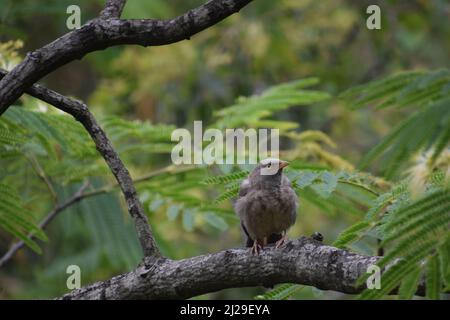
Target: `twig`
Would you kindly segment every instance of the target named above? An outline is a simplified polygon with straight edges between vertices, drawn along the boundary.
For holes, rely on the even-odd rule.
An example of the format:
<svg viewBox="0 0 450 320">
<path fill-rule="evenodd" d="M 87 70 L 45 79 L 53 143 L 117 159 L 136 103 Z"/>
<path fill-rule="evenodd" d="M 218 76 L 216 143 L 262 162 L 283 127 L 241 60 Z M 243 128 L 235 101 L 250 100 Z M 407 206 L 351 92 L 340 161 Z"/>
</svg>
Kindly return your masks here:
<svg viewBox="0 0 450 320">
<path fill-rule="evenodd" d="M 166 173 L 178 173 L 188 171 L 197 167 L 193 166 L 184 166 L 177 169 L 172 165 L 166 167 L 152 171 L 133 180 L 134 185 L 135 184 L 147 181 L 159 175 Z M 88 192 L 85 192 L 81 195 L 80 200 L 109 192 L 120 185 L 116 181 L 115 183 L 103 186 Z"/>
<path fill-rule="evenodd" d="M 61 205 L 57 205 L 39 225 L 41 228 L 45 228 L 53 219 L 55 215 L 72 205 L 85 199 L 102 194 L 106 193 L 119 186 L 117 182 L 114 184 L 108 185 L 95 189 L 91 191 L 85 191 L 86 188 L 81 189 L 68 200 Z M 160 169 L 156 170 L 135 179 L 133 183 L 138 183 L 146 181 L 161 174 L 168 173 L 177 173 L 186 171 L 191 170 L 195 168 L 195 166 L 187 166 L 175 169 L 173 165 Z M 9 250 L 0 260 L 0 267 L 1 267 L 12 258 L 13 255 L 24 246 L 24 243 L 21 241 L 12 245 Z"/>
<path fill-rule="evenodd" d="M 25 158 L 29 161 L 33 169 L 41 180 L 44 182 L 52 197 L 56 205 L 58 202 L 58 198 L 57 194 L 54 189 L 50 180 L 45 173 L 45 172 L 35 157 L 31 155 L 24 154 Z"/>
<path fill-rule="evenodd" d="M 377 197 L 379 196 L 379 193 L 362 184 L 357 183 L 352 181 L 342 179 L 338 179 L 338 181 L 339 183 L 351 185 L 363 189 Z"/>
<path fill-rule="evenodd" d="M 86 188 L 88 187 L 89 183 L 85 182 L 76 193 L 72 195 L 69 199 L 60 204 L 57 204 L 39 224 L 40 229 L 45 229 L 48 225 L 58 214 L 71 205 L 81 200 L 83 194 Z M 0 260 L 0 268 L 11 259 L 17 251 L 23 247 L 25 243 L 23 241 L 19 241 L 14 243 L 10 248 L 3 256 Z M 34 239 L 34 234 L 30 233 L 28 236 L 29 239 Z"/>
</svg>

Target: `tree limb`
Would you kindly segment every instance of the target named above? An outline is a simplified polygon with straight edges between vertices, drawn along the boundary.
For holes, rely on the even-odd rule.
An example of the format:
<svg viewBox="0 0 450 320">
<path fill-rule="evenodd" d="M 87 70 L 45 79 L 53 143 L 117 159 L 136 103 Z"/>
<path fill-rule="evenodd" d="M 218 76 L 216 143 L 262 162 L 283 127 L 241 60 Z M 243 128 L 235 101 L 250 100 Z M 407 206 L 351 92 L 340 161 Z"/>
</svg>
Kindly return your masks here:
<svg viewBox="0 0 450 320">
<path fill-rule="evenodd" d="M 357 288 L 353 285 L 359 277 L 366 272 L 368 267 L 376 263 L 381 257 L 368 257 L 326 245 L 310 238 L 302 237 L 287 243 L 283 249 L 268 248 L 262 251 L 260 256 L 251 255 L 247 249 L 229 249 L 218 253 L 203 255 L 176 261 L 163 258 L 145 258 L 144 262 L 133 271 L 116 276 L 109 280 L 98 282 L 71 292 L 59 299 L 183 299 L 228 288 L 267 285 L 272 285 L 280 283 L 294 283 L 312 286 L 324 290 L 331 290 L 351 294 L 359 293 L 363 288 Z M 423 291 L 423 285 L 418 289 Z"/>
<path fill-rule="evenodd" d="M 43 101 L 48 103 L 65 112 L 70 114 L 81 123 L 88 132 L 95 144 L 98 151 L 102 156 L 116 178 L 128 205 L 128 211 L 133 219 L 139 240 L 145 256 L 154 255 L 159 257 L 160 254 L 153 237 L 152 231 L 142 206 L 137 196 L 137 193 L 130 175 L 102 128 L 99 126 L 94 117 L 85 104 L 76 100 L 68 98 L 56 92 L 35 83 L 26 92 Z M 0 77 L 6 78 L 8 74 L 4 70 L 0 70 Z"/>
<path fill-rule="evenodd" d="M 128 44 L 135 44 L 145 46 L 165 45 L 187 39 L 199 32 L 219 22 L 251 2 L 253 0 L 212 0 L 178 17 L 168 20 L 154 20 L 146 19 L 136 20 L 106 19 L 98 18 L 90 21 L 80 28 L 66 34 L 41 48 L 27 54 L 26 58 L 19 64 L 0 81 L 0 115 L 24 93 L 26 89 L 43 77 L 61 66 L 76 59 L 80 59 L 88 53 L 117 45 Z M 113 5 L 120 1 L 108 1 L 105 14 L 108 18 L 110 14 L 120 14 L 115 6 L 112 10 Z"/>
</svg>

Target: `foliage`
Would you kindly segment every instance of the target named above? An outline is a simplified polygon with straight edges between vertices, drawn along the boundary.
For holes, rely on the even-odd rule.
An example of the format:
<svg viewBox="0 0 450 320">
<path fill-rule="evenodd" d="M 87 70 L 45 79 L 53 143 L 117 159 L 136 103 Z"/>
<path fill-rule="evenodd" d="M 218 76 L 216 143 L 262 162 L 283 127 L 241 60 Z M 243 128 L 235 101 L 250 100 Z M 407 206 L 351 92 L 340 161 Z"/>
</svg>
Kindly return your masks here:
<svg viewBox="0 0 450 320">
<path fill-rule="evenodd" d="M 391 106 L 399 108 L 407 106 L 419 109 L 400 124 L 366 155 L 362 162 L 361 168 L 388 149 L 385 177 L 392 178 L 393 172 L 403 166 L 410 166 L 408 177 L 394 184 L 386 191 L 379 194 L 370 200 L 367 213 L 364 218 L 344 230 L 332 245 L 342 248 L 357 249 L 354 244 L 376 239 L 373 254 L 382 248 L 385 254 L 376 264 L 384 270 L 381 280 L 382 286 L 380 290 L 367 289 L 360 295 L 361 299 L 379 299 L 399 287 L 399 299 L 410 299 L 414 295 L 422 275 L 426 278 L 427 297 L 431 299 L 439 299 L 440 293 L 449 287 L 448 260 L 450 212 L 449 137 L 447 133 L 450 127 L 450 108 L 449 73 L 446 69 L 432 72 L 413 72 L 403 73 L 347 90 L 341 97 L 347 99 L 353 108 L 360 108 L 369 103 L 373 103 L 380 108 Z M 277 290 L 293 292 L 300 287 L 292 284 L 269 292 L 264 297 L 269 299 L 278 297 Z M 412 154 L 424 146 L 432 150 L 423 154 L 415 165 L 411 166 Z M 363 284 L 370 274 L 366 274 L 359 279 L 358 285 Z M 302 173 L 303 178 L 309 182 L 315 178 Z M 398 156 L 398 150 L 403 150 L 402 156 Z M 436 131 L 425 130 L 425 126 Z"/>
<path fill-rule="evenodd" d="M 425 175 L 423 194 L 418 196 L 411 188 L 412 176 L 393 184 L 385 179 L 356 171 L 350 163 L 327 150 L 336 146 L 329 136 L 319 131 L 297 131 L 298 127 L 286 127 L 283 133 L 292 143 L 292 147 L 281 152 L 292 164 L 285 170 L 304 206 L 310 204 L 326 215 L 349 214 L 362 219 L 342 232 L 334 242 L 335 246 L 357 250 L 354 245 L 371 238 L 380 239 L 374 250 L 382 246 L 386 254 L 378 263 L 381 268 L 389 267 L 382 277 L 383 285 L 381 290 L 366 290 L 360 298 L 379 298 L 400 285 L 400 298 L 411 297 L 422 274 L 427 273 L 427 297 L 437 298 L 443 286 L 448 286 L 448 224 L 450 220 L 450 197 L 447 189 L 448 177 L 443 170 L 448 167 L 447 152 L 442 150 L 437 157 L 430 153 L 425 161 L 431 172 Z M 48 111 L 46 107 L 26 98 L 23 105 L 13 107 L 0 119 L 1 155 L 5 166 L 15 173 L 14 179 L 21 175 L 28 177 L 30 166 L 36 176 L 36 183 L 50 181 L 60 187 L 88 179 L 108 179 L 108 173 L 83 128 L 67 115 Z M 247 164 L 232 168 L 222 167 L 169 166 L 150 174 L 143 174 L 138 185 L 142 200 L 149 213 L 167 212 L 167 221 L 179 221 L 186 232 L 209 226 L 221 231 L 227 230 L 231 224 L 237 225 L 237 219 L 229 203 L 237 195 L 240 183 L 249 173 Z M 328 97 L 318 91 L 312 94 L 317 98 L 311 99 L 311 92 L 301 89 L 306 84 L 313 84 L 317 81 L 308 79 L 280 85 L 268 90 L 259 96 L 238 99 L 238 104 L 222 109 L 213 125 L 228 127 L 228 120 L 234 125 L 251 126 L 264 126 L 260 119 L 271 115 L 276 111 L 299 103 L 320 101 Z M 167 154 L 171 149 L 170 133 L 175 127 L 134 120 L 129 121 L 109 116 L 100 120 L 117 149 L 139 171 L 142 161 L 133 160 L 136 151 L 141 157 Z M 36 225 L 36 216 L 20 206 L 20 197 L 5 184 L 13 177 L 3 176 L 2 193 L 0 204 L 4 210 L 1 226 L 36 251 L 41 251 L 36 243 L 25 237 L 29 232 L 45 240 L 45 235 Z M 258 297 L 268 299 L 285 299 L 298 292 L 302 286 L 287 284 Z M 160 234 L 156 231 L 165 253 L 175 255 Z M 33 185 L 30 194 L 36 193 L 41 187 Z M 277 128 L 283 121 L 273 121 L 272 125 Z M 211 195 L 215 195 L 215 201 L 209 201 Z M 219 175 L 210 173 L 225 170 Z M 428 108 L 433 108 L 436 104 L 430 103 Z M 414 175 L 414 166 L 410 174 Z M 122 247 L 118 243 L 114 248 Z"/>
<path fill-rule="evenodd" d="M 450 176 L 449 125 L 449 70 L 436 68 L 448 67 L 450 24 L 446 0 L 393 2 L 388 5 L 389 15 L 383 15 L 383 32 L 370 32 L 364 28 L 366 3 L 347 0 L 321 2 L 310 0 L 255 1 L 236 15 L 186 41 L 168 46 L 146 48 L 123 46 L 97 52 L 43 79 L 45 85 L 87 101 L 132 175 L 159 246 L 166 256 L 177 259 L 242 245 L 239 222 L 231 206 L 240 184 L 253 167 L 248 165 L 170 166 L 171 133 L 174 128 L 190 127 L 193 120 L 202 119 L 207 128 L 280 128 L 281 158 L 291 161 L 286 171 L 299 197 L 300 205 L 298 222 L 290 231 L 292 238 L 320 230 L 329 244 L 370 255 L 385 253 L 379 265 L 387 267 L 382 279 L 382 291 L 365 291 L 359 298 L 382 298 L 391 288 L 399 288 L 399 299 L 412 299 L 419 283 L 427 283 L 427 298 L 436 299 L 449 290 L 448 181 Z M 65 291 L 65 269 L 68 264 L 77 264 L 83 269 L 83 285 L 132 269 L 139 262 L 140 248 L 130 219 L 113 177 L 84 129 L 73 119 L 34 99 L 24 96 L 0 118 L 0 252 L 5 252 L 13 241 L 22 240 L 32 249 L 44 255 L 22 249 L 8 266 L 0 268 L 0 283 L 14 283 L 0 294 L 0 298 L 41 298 L 57 296 Z M 45 5 L 32 0 L 23 0 L 19 6 L 12 0 L 2 0 L 0 6 L 0 48 L 0 66 L 10 70 L 26 52 L 51 41 L 65 32 L 66 7 L 73 2 L 66 0 L 48 0 Z M 342 297 L 306 286 L 284 284 L 261 295 L 261 288 L 229 290 L 207 296 L 216 298 L 309 299 Z M 163 0 L 127 2 L 124 18 L 170 18 L 202 2 L 174 0 L 170 6 Z M 85 180 L 90 183 L 86 192 L 96 194 L 61 213 L 44 232 L 37 227 L 44 216 L 76 191 Z M 96 16 L 103 1 L 79 0 L 83 23 Z M 33 241 L 27 240 L 30 233 L 38 238 Z M 347 88 L 337 100 L 332 97 Z"/>
<path fill-rule="evenodd" d="M 247 98 L 242 97 L 238 99 L 237 103 L 229 107 L 222 109 L 216 113 L 221 119 L 214 123 L 215 127 L 222 129 L 227 128 L 239 128 L 246 126 L 254 128 L 267 127 L 279 128 L 281 130 L 291 129 L 297 127 L 297 123 L 287 123 L 285 122 L 261 120 L 261 118 L 271 116 L 274 112 L 282 110 L 294 105 L 307 105 L 323 101 L 329 98 L 329 95 L 323 92 L 303 89 L 319 83 L 318 78 L 308 78 L 292 82 L 274 86 L 264 92 L 260 95 Z"/>
<path fill-rule="evenodd" d="M 24 207 L 20 198 L 16 191 L 4 184 L 0 183 L 0 224 L 2 228 L 21 240 L 38 254 L 42 252 L 34 240 L 29 239 L 28 234 L 30 233 L 42 240 L 47 240 L 47 238 L 43 231 L 32 221 L 32 214 Z"/>
<path fill-rule="evenodd" d="M 431 72 L 407 72 L 394 75 L 381 80 L 372 82 L 366 85 L 357 86 L 343 93 L 341 97 L 349 101 L 354 101 L 350 104 L 354 108 L 360 108 L 370 104 L 380 108 L 403 108 L 407 107 L 417 109 L 407 119 L 399 123 L 378 145 L 368 152 L 361 162 L 360 168 L 364 169 L 371 162 L 381 155 L 386 154 L 383 159 L 385 175 L 390 178 L 401 169 L 401 165 L 406 163 L 412 155 L 424 149 L 432 149 L 433 153 L 431 158 L 430 165 L 434 164 L 441 153 L 446 150 L 450 136 L 450 70 L 443 69 Z"/>
</svg>

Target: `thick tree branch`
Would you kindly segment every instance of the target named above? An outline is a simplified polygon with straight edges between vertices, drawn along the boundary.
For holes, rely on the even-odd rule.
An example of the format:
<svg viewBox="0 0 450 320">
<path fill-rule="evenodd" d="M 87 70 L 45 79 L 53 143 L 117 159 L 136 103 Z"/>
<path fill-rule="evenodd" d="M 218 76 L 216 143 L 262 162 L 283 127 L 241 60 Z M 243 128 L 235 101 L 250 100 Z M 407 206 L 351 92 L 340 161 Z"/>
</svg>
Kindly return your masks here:
<svg viewBox="0 0 450 320">
<path fill-rule="evenodd" d="M 151 255 L 159 256 L 159 251 L 154 240 L 152 232 L 141 203 L 137 197 L 137 193 L 130 175 L 102 128 L 98 124 L 86 105 L 76 100 L 68 98 L 56 92 L 36 84 L 27 89 L 27 93 L 50 104 L 63 111 L 70 114 L 82 124 L 88 132 L 95 144 L 97 149 L 102 156 L 116 178 L 128 205 L 128 211 L 133 219 L 144 255 L 148 256 Z M 0 78 L 8 75 L 4 70 L 0 70 Z"/>
<path fill-rule="evenodd" d="M 66 34 L 45 46 L 27 54 L 26 58 L 0 81 L 0 115 L 24 93 L 26 89 L 41 78 L 63 65 L 76 59 L 80 59 L 88 53 L 112 46 L 124 44 L 134 44 L 146 46 L 164 45 L 187 39 L 199 32 L 219 22 L 230 15 L 238 11 L 253 0 L 211 0 L 203 5 L 171 20 L 135 20 L 107 19 L 98 18 L 90 21 L 80 28 Z M 109 3 L 118 3 L 116 0 Z M 112 10 L 117 14 L 117 10 Z"/>
<path fill-rule="evenodd" d="M 88 183 L 84 183 L 76 193 L 62 203 L 55 206 L 48 214 L 39 224 L 40 229 L 45 229 L 56 216 L 65 209 L 73 204 L 79 202 L 84 192 L 88 185 Z M 23 241 L 18 241 L 12 245 L 8 251 L 0 259 L 0 268 L 11 259 L 17 251 L 21 249 L 25 244 Z M 33 239 L 34 235 L 29 233 L 28 238 Z"/>
<path fill-rule="evenodd" d="M 351 294 L 360 292 L 363 288 L 357 288 L 353 285 L 359 277 L 366 272 L 369 266 L 376 263 L 379 257 L 370 257 L 335 248 L 309 238 L 303 237 L 288 243 L 283 249 L 266 248 L 260 256 L 251 255 L 247 249 L 230 249 L 218 253 L 199 256 L 176 261 L 163 258 L 146 258 L 144 262 L 133 271 L 114 277 L 109 280 L 95 283 L 86 287 L 75 290 L 63 296 L 62 299 L 174 299 L 187 298 L 228 288 L 267 285 L 272 285 L 280 283 L 294 283 L 313 286 L 323 290 L 331 290 Z M 423 290 L 423 286 L 418 289 Z"/>
<path fill-rule="evenodd" d="M 100 18 L 105 19 L 116 18 L 120 18 L 120 16 L 122 12 L 126 2 L 126 0 L 107 0 L 105 7 L 100 14 Z"/>
</svg>

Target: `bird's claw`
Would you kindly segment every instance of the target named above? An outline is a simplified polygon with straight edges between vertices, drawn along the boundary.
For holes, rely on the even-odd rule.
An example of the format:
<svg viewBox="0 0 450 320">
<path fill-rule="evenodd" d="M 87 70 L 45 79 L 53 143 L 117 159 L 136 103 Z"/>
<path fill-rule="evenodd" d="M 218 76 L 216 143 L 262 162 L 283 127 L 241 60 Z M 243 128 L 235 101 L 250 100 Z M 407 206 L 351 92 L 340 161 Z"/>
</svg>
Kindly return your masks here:
<svg viewBox="0 0 450 320">
<path fill-rule="evenodd" d="M 255 241 L 253 245 L 250 250 L 251 254 L 255 255 L 259 255 L 261 250 L 262 250 L 262 246 L 260 245 Z"/>
<path fill-rule="evenodd" d="M 288 239 L 287 235 L 285 235 L 281 237 L 282 238 L 278 240 L 275 245 L 275 249 L 276 247 L 277 249 L 283 246 L 288 240 Z"/>
</svg>

